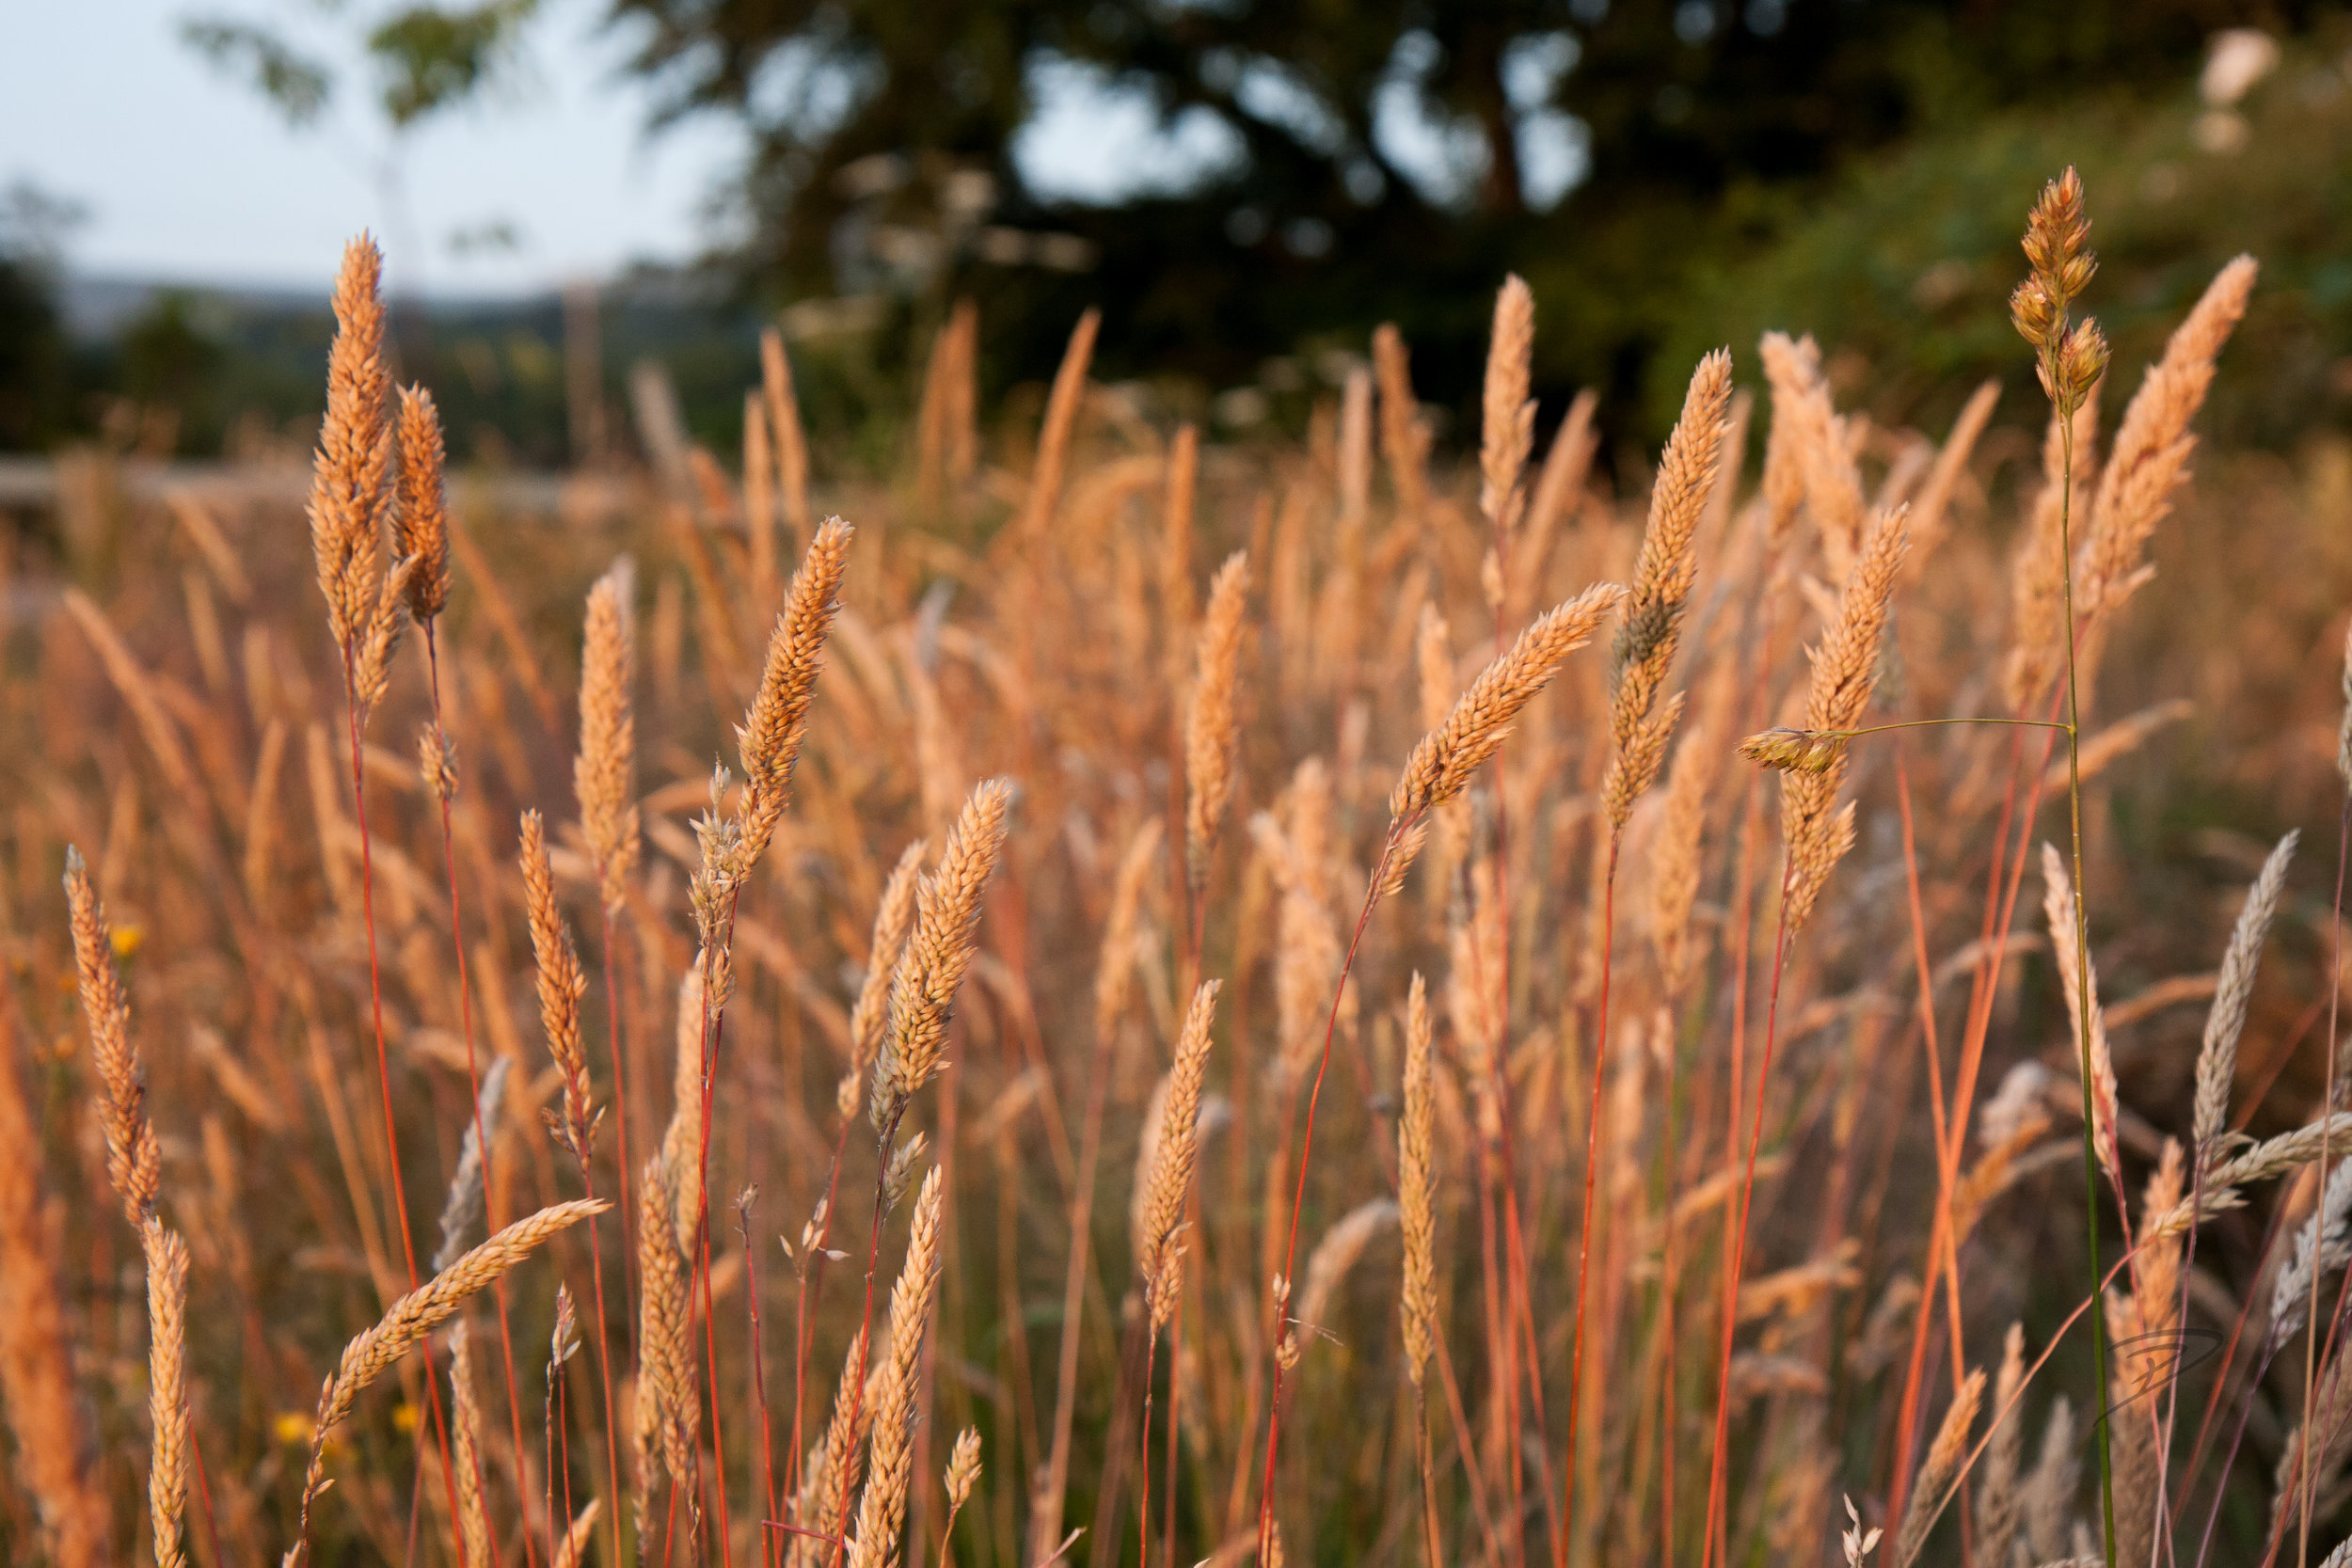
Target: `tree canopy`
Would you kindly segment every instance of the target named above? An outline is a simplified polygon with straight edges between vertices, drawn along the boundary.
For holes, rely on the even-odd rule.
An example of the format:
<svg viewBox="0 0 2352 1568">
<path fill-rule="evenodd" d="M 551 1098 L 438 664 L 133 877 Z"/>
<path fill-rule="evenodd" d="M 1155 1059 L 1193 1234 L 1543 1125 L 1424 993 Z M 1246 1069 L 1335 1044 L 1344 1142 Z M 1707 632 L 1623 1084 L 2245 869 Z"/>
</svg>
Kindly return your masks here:
<svg viewBox="0 0 2352 1568">
<path fill-rule="evenodd" d="M 2217 28 L 2306 24 L 2300 0 L 614 0 L 613 15 L 642 31 L 634 66 L 665 87 L 668 115 L 715 111 L 744 121 L 755 151 L 740 190 L 739 262 L 769 290 L 784 293 L 972 292 L 1031 370 L 1084 302 L 1107 308 L 1106 362 L 1186 371 L 1215 384 L 1246 374 L 1263 357 L 1399 320 L 1439 389 L 1468 386 L 1492 283 L 1507 268 L 1528 274 L 1547 305 L 1544 375 L 1637 394 L 1648 352 L 1667 333 L 1689 266 L 1762 242 L 1848 159 L 1923 130 L 2003 108 L 2185 83 Z M 1058 86 L 1074 82 L 1146 112 L 1182 155 L 1094 201 L 1029 188 L 1017 150 Z"/>
</svg>

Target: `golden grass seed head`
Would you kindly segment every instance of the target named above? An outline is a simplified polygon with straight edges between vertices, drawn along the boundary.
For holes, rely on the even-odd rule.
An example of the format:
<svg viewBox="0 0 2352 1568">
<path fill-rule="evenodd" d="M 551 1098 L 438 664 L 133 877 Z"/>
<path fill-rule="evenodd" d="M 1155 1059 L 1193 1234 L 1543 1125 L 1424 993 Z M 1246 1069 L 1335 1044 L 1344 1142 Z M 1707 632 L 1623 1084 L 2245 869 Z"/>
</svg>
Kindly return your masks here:
<svg viewBox="0 0 2352 1568">
<path fill-rule="evenodd" d="M 1400 510 L 1409 525 L 1417 525 L 1427 510 L 1430 497 L 1425 465 L 1432 438 L 1411 385 L 1408 347 L 1393 324 L 1381 324 L 1373 338 L 1375 372 L 1378 388 L 1378 428 L 1383 457 L 1391 474 Z"/>
<path fill-rule="evenodd" d="M 486 1212 L 485 1142 L 495 1143 L 500 1107 L 503 1104 L 504 1087 L 513 1058 L 501 1053 L 482 1071 L 473 1111 L 461 1140 L 460 1156 L 448 1187 L 438 1225 L 441 1240 L 429 1264 L 436 1273 L 451 1265 L 465 1249 L 467 1236 Z"/>
<path fill-rule="evenodd" d="M 1207 979 L 1197 990 L 1187 1012 L 1164 1101 L 1156 1153 L 1146 1187 L 1142 1227 L 1136 1240 L 1138 1268 L 1146 1286 L 1149 1320 L 1154 1331 L 1169 1320 L 1181 1287 L 1182 1225 L 1197 1156 L 1200 1100 L 1217 995 L 1222 982 Z"/>
<path fill-rule="evenodd" d="M 875 1394 L 868 1481 L 858 1510 L 857 1533 L 849 1555 L 850 1568 L 882 1568 L 893 1560 L 906 1503 L 911 1472 L 913 1428 L 921 1393 L 918 1375 L 922 1343 L 939 1276 L 941 1259 L 942 1175 L 935 1167 L 926 1178 L 916 1203 L 905 1263 L 891 1295 L 888 1351 Z"/>
<path fill-rule="evenodd" d="M 1384 899 L 1395 896 L 1401 893 L 1410 871 L 1430 838 L 1433 823 L 1426 815 L 1394 832 L 1392 841 L 1385 847 L 1380 879 L 1375 893 L 1376 898 Z"/>
<path fill-rule="evenodd" d="M 549 1369 L 551 1374 L 569 1362 L 583 1348 L 576 1300 L 565 1284 L 559 1281 L 556 1291 L 554 1315 L 549 1338 Z"/>
<path fill-rule="evenodd" d="M 1510 650 L 1488 665 L 1455 703 L 1443 723 L 1424 736 L 1413 751 L 1390 800 L 1392 820 L 1407 820 L 1456 795 L 1502 744 L 1515 717 L 1547 683 L 1565 656 L 1586 643 L 1603 617 L 1626 596 L 1624 588 L 1603 582 L 1551 609 L 1522 632 Z"/>
<path fill-rule="evenodd" d="M 1604 812 L 1613 832 L 1623 832 L 1635 801 L 1654 782 L 1680 707 L 1678 698 L 1662 716 L 1657 710 L 1658 693 L 1669 674 L 1679 644 L 1680 624 L 1696 574 L 1694 537 L 1715 484 L 1731 389 L 1731 360 L 1727 350 L 1717 350 L 1703 357 L 1689 385 L 1683 409 L 1662 456 L 1623 623 L 1613 650 L 1611 718 L 1613 756 L 1603 790 Z"/>
<path fill-rule="evenodd" d="M 1957 1474 L 1982 1395 L 1985 1380 L 1981 1368 L 1971 1370 L 1947 1408 L 1926 1458 L 1918 1471 L 1897 1534 L 1893 1561 L 1906 1565 L 1915 1560 L 1945 1501 L 1944 1495 Z"/>
<path fill-rule="evenodd" d="M 182 1545 L 182 1524 L 186 1496 L 190 1445 L 185 1377 L 186 1284 L 190 1259 L 184 1241 L 151 1215 L 142 1228 L 150 1312 L 150 1402 L 151 1435 L 149 1486 L 152 1549 L 156 1568 L 183 1568 L 187 1560 Z"/>
<path fill-rule="evenodd" d="M 2284 879 L 2300 836 L 2292 830 L 2277 844 L 2247 895 L 2221 964 L 2195 1069 L 2193 1105 L 2193 1142 L 2201 1161 L 2215 1151 L 2227 1126 L 2230 1101 L 2235 1084 L 2238 1044 L 2249 1007 L 2262 948 L 2282 895 Z"/>
<path fill-rule="evenodd" d="M 142 1227 L 153 1211 L 160 1192 L 160 1148 L 147 1113 L 145 1070 L 129 1037 L 129 1003 L 117 965 L 115 946 L 103 908 L 78 850 L 68 847 L 64 880 L 76 968 L 77 990 L 100 1085 L 100 1117 L 107 1147 L 107 1171 L 128 1221 Z"/>
<path fill-rule="evenodd" d="M 325 1488 L 326 1440 L 335 1426 L 349 1413 L 358 1394 L 394 1366 L 427 1335 L 456 1313 L 469 1297 L 504 1275 L 550 1236 L 579 1221 L 605 1212 L 611 1206 L 602 1200 L 580 1199 L 551 1205 L 508 1226 L 469 1252 L 449 1268 L 396 1300 L 376 1324 L 346 1343 L 335 1372 L 325 1381 L 315 1418 L 303 1492 L 302 1517 L 306 1536 L 310 1505 Z"/>
<path fill-rule="evenodd" d="M 1148 880 L 1159 863 L 1162 819 L 1156 816 L 1145 817 L 1131 837 L 1116 874 L 1097 966 L 1093 996 L 1095 1038 L 1103 1043 L 1111 1040 L 1127 1007 L 1136 965 L 1138 928 Z"/>
<path fill-rule="evenodd" d="M 2096 321 L 2089 318 L 2069 327 L 2044 372 L 2044 388 L 2060 410 L 2069 414 L 2082 404 L 2106 373 L 2109 356 L 2109 348 Z"/>
<path fill-rule="evenodd" d="M 1737 747 L 1738 754 L 1767 768 L 1814 775 L 1825 774 L 1845 752 L 1851 737 L 1840 733 L 1777 727 L 1743 738 Z"/>
<path fill-rule="evenodd" d="M 451 584 L 449 525 L 444 477 L 444 440 L 437 408 L 428 390 L 413 386 L 400 389 L 397 423 L 398 469 L 392 516 L 398 555 L 415 562 L 404 586 L 408 615 L 420 625 L 429 626 L 446 606 Z"/>
<path fill-rule="evenodd" d="M 364 232 L 346 245 L 331 296 L 337 329 L 330 349 L 326 400 L 308 507 L 319 583 L 327 607 L 330 630 L 347 668 L 355 661 L 370 618 L 370 598 L 374 593 L 379 535 L 390 503 L 391 383 L 384 357 L 385 312 L 380 296 L 382 252 Z"/>
<path fill-rule="evenodd" d="M 364 624 L 360 640 L 348 666 L 351 699 L 362 723 L 382 700 L 388 688 L 390 663 L 405 622 L 405 595 L 416 563 L 411 558 L 401 557 L 388 567 L 376 591 L 374 610 Z"/>
<path fill-rule="evenodd" d="M 1507 277 L 1496 299 L 1483 398 L 1480 506 L 1485 516 L 1498 531 L 1515 527 L 1519 502 L 1519 482 L 1532 448 L 1534 407 L 1529 396 L 1534 324 L 1534 296 L 1523 280 L 1514 276 Z"/>
<path fill-rule="evenodd" d="M 2347 791 L 2352 791 L 2352 622 L 2347 622 L 2342 677 L 2343 707 L 2339 729 L 2336 764 L 2340 778 Z"/>
<path fill-rule="evenodd" d="M 1375 1197 L 1357 1205 L 1327 1229 L 1310 1257 L 1297 1310 L 1299 1322 L 1322 1330 L 1344 1282 L 1373 1241 L 1400 1221 L 1400 1205 L 1385 1197 Z"/>
<path fill-rule="evenodd" d="M 1236 551 L 1224 562 L 1213 579 L 1198 637 L 1197 665 L 1186 719 L 1185 739 L 1187 875 L 1196 893 L 1205 884 L 1209 861 L 1232 799 L 1236 733 L 1235 688 L 1249 580 L 1248 552 Z"/>
<path fill-rule="evenodd" d="M 803 1528 L 830 1538 L 841 1514 L 845 1497 L 857 1484 L 861 1437 L 872 1413 L 865 1399 L 863 1370 L 867 1365 L 868 1329 L 860 1324 L 847 1350 L 826 1429 L 804 1467 L 801 1496 L 795 1499 L 794 1522 Z M 829 1560 L 829 1541 L 796 1533 L 787 1552 L 787 1568 L 817 1568 Z"/>
<path fill-rule="evenodd" d="M 892 1154 L 882 1177 L 885 1213 L 895 1209 L 921 1170 L 929 1151 L 929 1140 L 924 1132 L 918 1131 L 911 1134 Z"/>
<path fill-rule="evenodd" d="M 638 1341 L 641 1360 L 634 1440 L 639 1465 L 641 1496 L 655 1484 L 651 1463 L 658 1454 L 674 1483 L 686 1481 L 691 1474 L 692 1450 L 687 1440 L 688 1423 L 699 1421 L 691 1331 L 692 1313 L 685 1259 L 676 1236 L 677 1184 L 668 1154 L 660 1152 L 644 1165 L 639 1190 L 640 1213 L 637 1233 L 640 1280 Z"/>
<path fill-rule="evenodd" d="M 2157 364 L 2150 368 L 2119 424 L 2098 483 L 2076 568 L 2077 610 L 2088 617 L 2106 614 L 2143 578 L 2146 544 L 2186 476 L 2196 439 L 2187 432 L 2210 388 L 2218 356 L 2246 310 L 2260 269 L 2251 257 L 2239 256 L 2221 268 L 2170 338 Z"/>
<path fill-rule="evenodd" d="M 977 952 L 975 938 L 983 895 L 1000 855 L 1008 829 L 1010 785 L 1005 779 L 985 780 L 972 794 L 946 842 L 938 868 L 921 884 L 914 929 L 894 974 L 889 1029 L 875 1064 L 875 1085 L 868 1115 L 877 1130 L 889 1130 L 909 1101 L 940 1069 L 953 1000 Z"/>
<path fill-rule="evenodd" d="M 2037 275 L 2029 275 L 2012 290 L 2010 305 L 2011 322 L 2020 336 L 2039 351 L 2046 351 L 2057 343 L 2062 331 L 2062 314 L 2043 280 Z"/>
<path fill-rule="evenodd" d="M 2085 249 L 2090 229 L 2084 187 L 2077 172 L 2071 165 L 2059 177 L 2046 183 L 2031 211 L 2021 245 L 2030 265 L 2056 295 L 2060 309 L 2087 285 L 2096 261 Z"/>
<path fill-rule="evenodd" d="M 850 1060 L 836 1089 L 836 1111 L 845 1121 L 854 1116 L 886 1023 L 894 974 L 914 920 L 922 861 L 928 847 L 919 837 L 906 847 L 887 879 L 879 901 L 864 974 L 849 1021 Z"/>
<path fill-rule="evenodd" d="M 960 1509 L 968 1499 L 981 1473 L 981 1438 L 976 1428 L 966 1427 L 959 1434 L 943 1478 L 944 1488 L 951 1509 Z"/>
<path fill-rule="evenodd" d="M 601 1113 L 592 1105 L 579 1007 L 588 983 L 567 927 L 558 909 L 543 820 L 536 810 L 526 810 L 521 818 L 519 859 L 526 891 L 526 910 L 534 956 L 541 1021 L 551 1055 L 564 1079 L 564 1109 L 560 1117 L 548 1112 L 549 1128 L 584 1168 Z"/>
<path fill-rule="evenodd" d="M 2020 1485 L 2024 1425 L 2021 1411 L 2013 1407 L 2025 1384 L 2024 1328 L 2014 1322 L 2005 1335 L 2002 1360 L 1994 1383 L 1991 1404 L 1993 1425 L 1988 1434 L 1975 1503 L 1978 1549 L 1989 1562 L 2010 1563 L 2023 1522 L 2024 1497 Z"/>
<path fill-rule="evenodd" d="M 2093 1127 L 2092 1141 L 2102 1165 L 2112 1179 L 2122 1180 L 2118 1139 L 2119 1100 L 2104 1010 L 2099 1000 L 2097 968 L 2080 945 L 2076 894 L 2063 860 L 2053 844 L 2042 843 L 2042 867 L 2045 884 L 2044 913 L 2054 956 L 2065 994 L 2070 1033 L 2077 1063 L 2088 1062 Z M 2233 1185 L 2234 1178 L 2223 1178 L 2216 1171 L 2213 1186 Z"/>
<path fill-rule="evenodd" d="M 578 1568 L 584 1561 L 603 1506 L 602 1497 L 591 1497 L 568 1526 L 564 1534 L 557 1544 L 551 1568 Z"/>
<path fill-rule="evenodd" d="M 1874 1526 L 1867 1530 L 1862 1528 L 1859 1513 L 1848 1495 L 1844 1500 L 1849 1522 L 1848 1527 L 1841 1534 L 1841 1545 L 1847 1568 L 1861 1568 L 1866 1559 L 1876 1547 L 1883 1537 L 1883 1529 Z"/>
<path fill-rule="evenodd" d="M 818 529 L 794 577 L 770 640 L 758 690 L 738 736 L 745 783 L 739 816 L 745 874 L 761 858 L 786 806 L 826 641 L 838 606 L 838 594 L 853 531 L 838 517 L 830 517 Z"/>
<path fill-rule="evenodd" d="M 580 740 L 574 767 L 574 784 L 582 830 L 607 910 L 617 910 L 625 900 L 628 880 L 641 854 L 641 816 L 635 800 L 634 651 L 635 564 L 625 555 L 614 562 L 590 592 L 585 613 L 580 700 Z"/>
<path fill-rule="evenodd" d="M 483 1492 L 483 1472 L 480 1458 L 482 1417 L 474 1382 L 469 1325 L 461 1315 L 453 1325 L 448 1336 L 451 1406 L 449 1419 L 453 1474 L 464 1557 L 467 1563 L 490 1562 L 489 1528 Z"/>
<path fill-rule="evenodd" d="M 1424 977 L 1416 971 L 1408 991 L 1403 1108 L 1399 1123 L 1399 1197 L 1404 1260 L 1400 1305 L 1408 1371 L 1417 1389 L 1422 1386 L 1436 1338 L 1438 1317 L 1435 1256 L 1434 1053 L 1432 1018 Z"/>
<path fill-rule="evenodd" d="M 419 771 L 421 781 L 429 794 L 444 804 L 453 803 L 458 793 L 459 771 L 455 743 L 441 727 L 429 723 L 419 727 Z"/>
</svg>

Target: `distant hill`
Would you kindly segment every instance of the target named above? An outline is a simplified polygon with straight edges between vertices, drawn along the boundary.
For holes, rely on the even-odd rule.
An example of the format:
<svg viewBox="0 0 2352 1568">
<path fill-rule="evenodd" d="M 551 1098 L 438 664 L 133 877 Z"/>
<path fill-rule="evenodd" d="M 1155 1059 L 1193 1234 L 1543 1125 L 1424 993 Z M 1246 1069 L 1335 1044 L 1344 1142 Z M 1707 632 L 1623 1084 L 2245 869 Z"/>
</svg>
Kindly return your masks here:
<svg viewBox="0 0 2352 1568">
<path fill-rule="evenodd" d="M 675 384 L 689 431 L 724 449 L 735 444 L 742 388 L 757 378 L 758 315 L 691 276 L 645 274 L 628 277 L 575 294 L 569 332 L 564 293 L 394 299 L 391 335 L 402 378 L 428 384 L 439 402 L 455 457 L 546 467 L 627 449 L 626 388 L 630 366 L 646 357 L 661 363 Z M 56 313 L 71 342 L 74 372 L 66 435 L 96 432 L 124 402 L 167 413 L 170 448 L 179 454 L 204 456 L 287 442 L 308 445 L 318 415 L 332 320 L 325 291 L 262 285 L 184 284 L 171 279 L 69 272 L 55 283 Z"/>
</svg>

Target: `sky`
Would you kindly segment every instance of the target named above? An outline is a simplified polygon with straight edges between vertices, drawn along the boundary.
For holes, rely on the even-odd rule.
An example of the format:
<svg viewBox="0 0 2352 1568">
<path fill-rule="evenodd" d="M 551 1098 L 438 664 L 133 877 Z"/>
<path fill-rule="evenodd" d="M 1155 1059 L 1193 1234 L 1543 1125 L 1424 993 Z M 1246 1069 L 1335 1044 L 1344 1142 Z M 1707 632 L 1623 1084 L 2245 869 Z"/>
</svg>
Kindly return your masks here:
<svg viewBox="0 0 2352 1568">
<path fill-rule="evenodd" d="M 421 126 L 402 159 L 406 215 L 377 176 L 387 137 L 367 113 L 357 49 L 343 52 L 335 103 L 323 122 L 295 133 L 246 85 L 219 73 L 178 37 L 183 17 L 239 15 L 299 24 L 309 40 L 333 38 L 337 21 L 309 0 L 29 0 L 9 6 L 0 60 L 0 189 L 24 182 L 81 207 L 85 218 L 65 236 L 68 264 L 85 274 L 215 283 L 323 287 L 344 238 L 365 226 L 379 232 L 396 285 L 463 293 L 511 293 L 610 272 L 635 259 L 675 260 L 693 254 L 709 231 L 702 217 L 708 195 L 742 159 L 741 133 L 709 118 L 647 136 L 648 88 L 620 72 L 628 40 L 595 29 L 602 4 L 549 0 L 534 33 L 534 71 L 502 100 Z M 519 241 L 512 249 L 453 251 L 451 237 L 498 221 L 510 226 Z M 363 9 L 342 6 L 339 25 L 348 38 Z"/>
</svg>

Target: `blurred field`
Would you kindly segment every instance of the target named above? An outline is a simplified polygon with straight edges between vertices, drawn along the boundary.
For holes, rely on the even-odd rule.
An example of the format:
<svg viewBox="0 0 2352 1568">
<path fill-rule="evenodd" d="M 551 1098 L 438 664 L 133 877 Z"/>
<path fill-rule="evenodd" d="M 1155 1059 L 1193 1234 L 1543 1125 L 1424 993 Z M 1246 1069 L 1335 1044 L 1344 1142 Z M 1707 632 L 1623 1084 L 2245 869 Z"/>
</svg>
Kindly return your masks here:
<svg viewBox="0 0 2352 1568">
<path fill-rule="evenodd" d="M 108 1112 L 57 878 L 86 856 L 130 1006 L 159 1151 L 158 1223 L 186 1238 L 185 1390 L 194 1457 L 185 1548 L 196 1562 L 274 1560 L 293 1545 L 314 1438 L 333 1483 L 310 1511 L 320 1562 L 568 1560 L 564 1525 L 596 1499 L 579 1561 L 830 1562 L 837 1520 L 795 1497 L 802 1455 L 824 1432 L 868 1294 L 877 1364 L 914 1186 L 875 1236 L 878 1140 L 838 1099 L 886 883 L 911 843 L 930 869 L 983 780 L 1009 782 L 1009 821 L 939 1077 L 905 1112 L 938 1176 L 939 1285 L 907 1388 L 904 1533 L 877 1540 L 858 1513 L 845 1559 L 1237 1563 L 1257 1552 L 1264 1470 L 1283 1560 L 1814 1563 L 1841 1560 L 1842 1495 L 1888 1533 L 1871 1561 L 2057 1562 L 2097 1532 L 2082 1141 L 2068 1007 L 2052 955 L 2041 843 L 2068 844 L 2063 744 L 2050 731 L 1951 725 L 1857 738 L 1847 752 L 1854 840 L 1777 958 L 1786 780 L 1732 754 L 1740 737 L 1806 722 L 1807 652 L 1851 611 L 1854 558 L 1879 528 L 1909 530 L 1861 723 L 2051 711 L 2049 608 L 2028 599 L 2047 562 L 2046 405 L 2013 382 L 1979 432 L 1836 419 L 1820 356 L 1784 341 L 1769 388 L 1751 342 L 1731 344 L 1736 383 L 1661 695 L 1688 694 L 1612 856 L 1624 674 L 1662 644 L 1612 616 L 1434 825 L 1399 892 L 1367 899 L 1393 861 L 1392 787 L 1423 732 L 1549 607 L 1635 579 L 1653 507 L 1644 464 L 1595 465 L 1590 407 L 1546 426 L 1524 467 L 1432 457 L 1400 360 L 1353 372 L 1303 440 L 1201 445 L 1087 375 L 1089 321 L 1038 420 L 979 408 L 969 324 L 944 332 L 888 475 L 814 472 L 785 380 L 750 389 L 742 465 L 686 447 L 597 485 L 595 504 L 518 505 L 485 476 L 452 473 L 454 586 L 432 631 L 456 793 L 444 820 L 416 756 L 432 717 L 425 643 L 412 629 L 368 723 L 356 799 L 342 663 L 328 635 L 300 501 L 306 470 L 151 483 L 103 450 L 60 468 L 8 536 L 7 679 L 0 683 L 0 1546 L 11 1561 L 149 1560 L 152 1415 L 140 1237 L 108 1193 Z M 2245 1020 L 2221 1082 L 2229 1129 L 2269 1139 L 2325 1118 L 2345 605 L 2352 601 L 2352 448 L 2201 449 L 2153 519 L 2145 586 L 2121 587 L 2085 627 L 2083 799 L 2090 936 L 2121 1109 L 2114 1125 L 2130 1224 L 2249 1158 L 2225 1134 L 2192 1144 L 2201 1043 L 2233 1005 Z M 2177 1332 L 2154 1233 L 2116 1285 L 2118 1515 L 2179 1560 L 2321 1560 L 2344 1530 L 2344 1180 L 2328 1185 L 2311 1355 L 2280 1282 L 2328 1151 L 2302 1146 L 2188 1234 Z M 329 1434 L 312 1424 L 342 1347 L 412 1286 L 471 1120 L 472 1084 L 510 1063 L 486 1161 L 492 1227 L 582 1195 L 582 1171 L 540 1123 L 567 1113 L 517 864 L 518 815 L 546 814 L 556 899 L 583 965 L 578 1027 L 600 1123 L 586 1174 L 617 1207 L 568 1228 L 466 1307 L 470 1382 L 455 1395 L 444 1333 L 405 1357 Z M 829 514 L 855 528 L 787 808 L 730 911 L 732 990 L 711 1074 L 706 1255 L 691 1197 L 646 1207 L 644 1161 L 693 1146 L 703 1029 L 692 890 L 772 624 Z M 624 556 L 642 859 L 616 871 L 579 824 L 582 610 L 590 587 Z M 1198 981 L 1220 980 L 1170 1318 L 1152 1334 L 1138 1268 L 1168 1070 Z M 1399 1302 L 1409 987 L 1425 977 L 1432 1013 L 1436 1351 L 1416 1400 Z M 1213 574 L 1244 551 L 1231 802 L 1204 838 L 1197 708 Z M 688 1410 L 644 1443 L 646 1294 L 665 1212 L 686 1301 Z M 2217 978 L 2250 880 L 2290 830 L 2301 830 L 2256 972 Z M 1938 1439 L 1968 1371 L 1992 1379 L 1965 1437 L 1994 1435 L 1939 1517 L 1960 1439 Z M 2275 1478 L 2296 1433 L 2319 1460 L 2307 1544 Z M 2077 524 L 2142 361 L 2106 382 Z M 944 1546 L 950 1448 L 976 1430 L 982 1470 Z M 589 1346 L 548 1384 L 559 1281 Z M 1290 1273 L 1295 1358 L 1279 1382 L 1273 1275 Z M 2002 1373 L 2005 1333 L 2021 1323 L 2030 1379 Z"/>
</svg>

